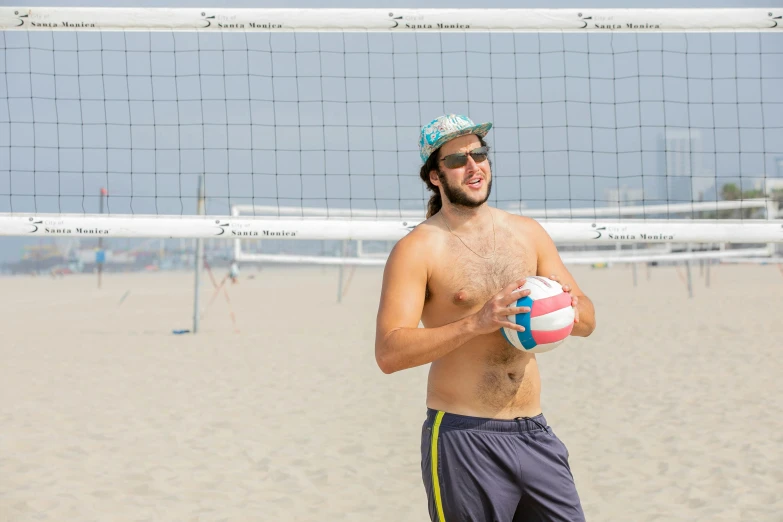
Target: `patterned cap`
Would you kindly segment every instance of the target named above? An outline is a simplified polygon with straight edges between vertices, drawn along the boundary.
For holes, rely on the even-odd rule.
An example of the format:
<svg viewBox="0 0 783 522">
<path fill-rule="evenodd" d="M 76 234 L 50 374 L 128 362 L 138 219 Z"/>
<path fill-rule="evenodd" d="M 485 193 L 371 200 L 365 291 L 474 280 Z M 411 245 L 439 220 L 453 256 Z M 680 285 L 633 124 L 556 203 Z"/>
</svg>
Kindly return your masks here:
<svg viewBox="0 0 783 522">
<path fill-rule="evenodd" d="M 474 134 L 482 138 L 487 135 L 492 126 L 489 122 L 477 125 L 468 117 L 461 115 L 450 114 L 441 116 L 427 124 L 421 129 L 420 140 L 420 155 L 423 162 L 426 162 L 432 153 L 446 142 L 457 137 L 465 135 Z"/>
</svg>

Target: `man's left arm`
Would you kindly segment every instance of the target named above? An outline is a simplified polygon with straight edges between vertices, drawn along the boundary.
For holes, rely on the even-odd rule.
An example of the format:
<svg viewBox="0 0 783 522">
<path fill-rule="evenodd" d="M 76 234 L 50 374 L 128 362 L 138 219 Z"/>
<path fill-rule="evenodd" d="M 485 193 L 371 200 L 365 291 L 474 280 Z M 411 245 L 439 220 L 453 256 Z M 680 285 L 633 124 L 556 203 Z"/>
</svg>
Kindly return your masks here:
<svg viewBox="0 0 783 522">
<path fill-rule="evenodd" d="M 572 305 L 575 310 L 575 322 L 572 335 L 585 337 L 590 335 L 594 330 L 596 325 L 594 307 L 592 302 L 581 290 L 571 274 L 564 265 L 553 241 L 549 235 L 538 222 L 532 219 L 537 256 L 537 275 L 555 280 L 561 284 L 566 292 L 570 293 L 572 297 Z"/>
</svg>

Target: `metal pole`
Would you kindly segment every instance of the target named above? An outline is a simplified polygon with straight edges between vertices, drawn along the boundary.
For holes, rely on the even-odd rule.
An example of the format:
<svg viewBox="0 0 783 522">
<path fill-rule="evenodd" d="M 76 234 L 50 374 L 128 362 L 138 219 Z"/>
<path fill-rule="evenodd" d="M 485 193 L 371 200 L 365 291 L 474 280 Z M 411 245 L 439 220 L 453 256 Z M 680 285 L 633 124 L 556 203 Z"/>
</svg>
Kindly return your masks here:
<svg viewBox="0 0 783 522">
<path fill-rule="evenodd" d="M 198 332 L 200 311 L 199 299 L 200 287 L 200 276 L 204 261 L 204 246 L 202 238 L 196 238 L 195 274 L 194 305 L 193 320 L 193 333 L 196 334 Z M 197 211 L 197 215 L 204 215 L 204 189 L 203 176 L 199 177 Z"/>
<path fill-rule="evenodd" d="M 687 279 L 687 283 L 689 298 L 693 298 L 693 287 L 692 282 L 691 265 L 691 261 L 689 258 L 686 262 Z M 689 254 L 692 250 L 692 245 L 689 243 L 687 246 L 687 251 Z"/>
<path fill-rule="evenodd" d="M 775 220 L 778 216 L 777 202 L 771 197 L 771 189 L 768 189 L 766 196 L 768 197 L 766 205 L 766 216 L 767 220 Z M 776 252 L 776 243 L 768 243 L 767 246 L 768 250 L 768 254 L 770 257 L 775 256 Z"/>
<path fill-rule="evenodd" d="M 712 262 L 712 260 L 706 260 L 706 268 L 705 283 L 707 288 L 711 287 L 710 286 L 710 269 Z"/>
<path fill-rule="evenodd" d="M 102 278 L 103 266 L 105 258 L 103 252 L 103 238 L 101 235 L 98 239 L 98 251 L 99 253 L 97 257 L 98 281 L 98 288 L 100 289 L 102 286 Z M 103 215 L 104 209 L 104 196 L 108 194 L 105 188 L 101 188 L 99 198 L 99 213 Z"/>
<path fill-rule="evenodd" d="M 703 260 L 704 267 L 705 287 L 708 288 L 710 287 L 710 268 L 712 263 L 712 259 Z M 713 243 L 710 243 L 706 246 L 711 250 L 714 245 Z"/>
<path fill-rule="evenodd" d="M 337 302 L 341 304 L 342 298 L 343 289 L 344 281 L 344 273 L 345 265 L 342 263 L 339 267 L 338 290 L 337 298 Z M 341 256 L 346 258 L 347 246 L 348 240 L 343 240 L 342 245 L 342 251 Z"/>
</svg>

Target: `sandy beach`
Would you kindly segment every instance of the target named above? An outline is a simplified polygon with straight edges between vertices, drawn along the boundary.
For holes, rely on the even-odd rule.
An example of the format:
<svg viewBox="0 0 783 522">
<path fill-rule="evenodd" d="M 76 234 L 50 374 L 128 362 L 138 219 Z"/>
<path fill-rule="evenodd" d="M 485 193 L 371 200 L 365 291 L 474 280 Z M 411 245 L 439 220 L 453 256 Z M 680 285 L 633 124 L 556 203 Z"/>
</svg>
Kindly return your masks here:
<svg viewBox="0 0 783 522">
<path fill-rule="evenodd" d="M 103 288 L 96 289 L 96 275 L 0 278 L 2 334 L 0 357 L 0 522 L 45 521 L 428 521 L 426 498 L 420 475 L 419 435 L 424 418 L 427 366 L 384 376 L 373 359 L 375 321 L 382 274 L 381 268 L 356 269 L 342 303 L 337 304 L 337 268 L 243 267 L 239 282 L 215 298 L 211 280 L 205 273 L 201 295 L 204 312 L 199 335 L 173 335 L 172 330 L 192 328 L 193 274 L 187 273 L 105 274 Z M 639 268 L 636 288 L 629 267 L 571 269 L 597 308 L 598 330 L 589 339 L 573 339 L 553 352 L 540 355 L 544 414 L 569 449 L 571 468 L 589 521 L 783 521 L 783 275 L 777 266 L 713 266 L 709 288 L 696 265 L 692 300 L 676 268 Z"/>
</svg>

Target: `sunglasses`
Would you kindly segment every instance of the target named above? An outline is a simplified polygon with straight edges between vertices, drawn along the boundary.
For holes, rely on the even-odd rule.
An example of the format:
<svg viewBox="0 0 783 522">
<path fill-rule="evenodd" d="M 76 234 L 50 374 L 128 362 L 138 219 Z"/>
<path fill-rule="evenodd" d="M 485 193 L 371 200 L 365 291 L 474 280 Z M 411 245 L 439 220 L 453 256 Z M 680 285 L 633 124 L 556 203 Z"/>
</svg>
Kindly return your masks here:
<svg viewBox="0 0 783 522">
<path fill-rule="evenodd" d="M 482 146 L 466 153 L 457 153 L 446 156 L 441 159 L 447 168 L 457 168 L 465 166 L 467 163 L 467 158 L 469 154 L 476 163 L 481 163 L 487 160 L 489 148 L 488 146 Z"/>
</svg>

